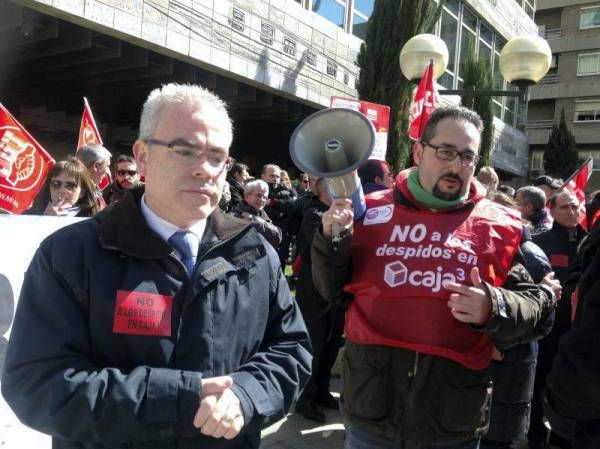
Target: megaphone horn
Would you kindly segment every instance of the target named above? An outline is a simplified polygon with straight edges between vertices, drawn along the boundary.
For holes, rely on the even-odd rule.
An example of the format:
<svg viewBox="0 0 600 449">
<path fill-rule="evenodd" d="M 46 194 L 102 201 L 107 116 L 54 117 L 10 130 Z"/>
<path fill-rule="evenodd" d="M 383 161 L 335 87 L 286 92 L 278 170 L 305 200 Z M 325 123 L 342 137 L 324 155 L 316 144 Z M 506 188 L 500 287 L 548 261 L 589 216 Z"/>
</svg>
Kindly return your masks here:
<svg viewBox="0 0 600 449">
<path fill-rule="evenodd" d="M 290 154 L 295 165 L 303 171 L 315 177 L 333 178 L 345 175 L 360 167 L 371 154 L 375 143 L 375 131 L 369 119 L 361 113 L 347 108 L 331 108 L 321 110 L 311 115 L 302 121 L 293 132 L 290 142 Z"/>
<path fill-rule="evenodd" d="M 330 108 L 321 110 L 304 119 L 293 132 L 290 142 L 290 154 L 293 161 L 298 168 L 314 177 L 326 178 L 330 194 L 335 198 L 352 198 L 354 209 L 355 218 L 362 217 L 366 208 L 364 196 L 356 170 L 368 159 L 373 150 L 375 142 L 375 130 L 368 118 L 361 113 L 347 108 Z M 334 230 L 334 241 L 339 235 L 339 231 Z"/>
</svg>

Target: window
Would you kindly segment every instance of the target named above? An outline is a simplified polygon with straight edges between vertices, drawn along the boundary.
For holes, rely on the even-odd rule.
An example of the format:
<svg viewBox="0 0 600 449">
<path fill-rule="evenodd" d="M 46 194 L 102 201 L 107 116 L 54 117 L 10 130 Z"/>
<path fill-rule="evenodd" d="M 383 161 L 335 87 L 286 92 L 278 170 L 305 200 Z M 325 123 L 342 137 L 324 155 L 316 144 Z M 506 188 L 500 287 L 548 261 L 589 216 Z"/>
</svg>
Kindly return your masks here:
<svg viewBox="0 0 600 449">
<path fill-rule="evenodd" d="M 355 0 L 352 18 L 352 34 L 364 40 L 365 40 L 366 36 L 366 32 L 367 24 L 368 20 L 372 14 L 374 6 L 374 0 Z"/>
<path fill-rule="evenodd" d="M 575 102 L 575 113 L 574 120 L 575 122 L 592 121 L 600 121 L 600 99 L 595 101 L 587 101 Z"/>
<path fill-rule="evenodd" d="M 458 23 L 457 19 L 444 9 L 442 13 L 440 33 L 440 38 L 445 42 L 448 49 L 449 57 L 447 69 L 451 72 L 454 72 L 455 57 L 456 51 L 456 43 L 458 31 L 457 27 Z"/>
<path fill-rule="evenodd" d="M 437 83 L 443 86 L 447 89 L 453 89 L 454 77 L 454 76 L 447 71 L 445 71 L 443 75 L 438 78 Z"/>
<path fill-rule="evenodd" d="M 536 151 L 531 153 L 531 170 L 543 170 L 544 166 L 544 152 L 542 151 Z"/>
<path fill-rule="evenodd" d="M 312 10 L 318 14 L 324 17 L 328 20 L 334 23 L 341 28 L 344 28 L 346 12 L 346 0 L 315 0 L 313 3 Z"/>
<path fill-rule="evenodd" d="M 600 53 L 591 53 L 587 54 L 582 54 L 578 55 L 577 70 L 577 75 L 579 76 L 600 74 Z"/>
<path fill-rule="evenodd" d="M 580 29 L 586 29 L 600 27 L 600 5 L 595 7 L 581 8 L 580 17 Z"/>
</svg>

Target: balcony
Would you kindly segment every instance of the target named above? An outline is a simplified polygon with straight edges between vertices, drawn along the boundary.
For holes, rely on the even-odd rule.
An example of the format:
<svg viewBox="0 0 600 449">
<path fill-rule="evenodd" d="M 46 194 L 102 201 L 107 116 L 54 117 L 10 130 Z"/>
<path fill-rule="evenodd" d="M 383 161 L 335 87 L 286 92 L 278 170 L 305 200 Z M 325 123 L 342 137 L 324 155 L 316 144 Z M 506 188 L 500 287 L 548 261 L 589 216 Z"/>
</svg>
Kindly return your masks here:
<svg viewBox="0 0 600 449">
<path fill-rule="evenodd" d="M 546 28 L 543 34 L 544 34 L 543 37 L 547 40 L 559 39 L 562 35 L 562 31 L 561 28 Z"/>
<path fill-rule="evenodd" d="M 526 128 L 527 130 L 532 129 L 551 129 L 553 124 L 554 124 L 554 119 L 549 119 L 551 120 L 528 120 L 526 124 Z"/>
<path fill-rule="evenodd" d="M 549 119 L 551 120 L 531 120 L 527 121 L 526 126 L 526 132 L 528 143 L 531 145 L 535 145 L 546 144 L 548 141 L 554 121 L 555 120 Z"/>
<path fill-rule="evenodd" d="M 559 82 L 559 77 L 557 73 L 553 73 L 555 74 L 549 74 L 543 77 L 538 83 L 539 84 L 555 84 Z"/>
</svg>

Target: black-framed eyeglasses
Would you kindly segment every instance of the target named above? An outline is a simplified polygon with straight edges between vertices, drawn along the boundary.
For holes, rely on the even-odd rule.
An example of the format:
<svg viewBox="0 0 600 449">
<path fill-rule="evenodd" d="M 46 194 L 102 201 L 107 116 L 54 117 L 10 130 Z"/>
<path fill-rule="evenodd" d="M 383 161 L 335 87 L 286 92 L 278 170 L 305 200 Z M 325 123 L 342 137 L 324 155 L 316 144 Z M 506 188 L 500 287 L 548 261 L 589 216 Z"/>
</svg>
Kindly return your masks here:
<svg viewBox="0 0 600 449">
<path fill-rule="evenodd" d="M 441 160 L 448 161 L 454 161 L 458 156 L 460 159 L 462 167 L 473 167 L 479 162 L 480 156 L 473 152 L 469 151 L 465 151 L 461 152 L 454 149 L 439 145 L 434 145 L 430 143 L 425 141 L 421 141 L 421 143 L 424 147 L 428 146 L 434 150 L 437 158 Z"/>
<path fill-rule="evenodd" d="M 54 189 L 59 189 L 64 186 L 66 190 L 70 191 L 74 191 L 77 187 L 79 185 L 75 182 L 69 181 L 51 180 L 50 183 L 50 187 Z"/>
<path fill-rule="evenodd" d="M 137 175 L 137 170 L 117 170 L 117 175 L 122 176 L 123 176 L 130 175 L 128 176 L 135 177 L 133 176 Z"/>
<path fill-rule="evenodd" d="M 199 161 L 202 162 L 207 161 L 211 167 L 219 171 L 224 169 L 229 172 L 233 164 L 233 159 L 224 153 L 216 151 L 205 151 L 195 146 L 188 143 L 182 143 L 180 139 L 169 142 L 156 139 L 151 138 L 143 140 L 146 144 L 163 146 L 169 149 L 182 161 L 191 163 Z"/>
</svg>

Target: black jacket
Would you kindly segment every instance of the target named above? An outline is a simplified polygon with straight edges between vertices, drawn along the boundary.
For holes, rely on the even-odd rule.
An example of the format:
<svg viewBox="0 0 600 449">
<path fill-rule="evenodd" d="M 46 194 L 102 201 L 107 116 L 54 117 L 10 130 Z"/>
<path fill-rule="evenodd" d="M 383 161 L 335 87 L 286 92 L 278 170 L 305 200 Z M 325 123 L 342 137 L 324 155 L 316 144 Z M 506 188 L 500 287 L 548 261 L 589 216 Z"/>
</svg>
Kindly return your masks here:
<svg viewBox="0 0 600 449">
<path fill-rule="evenodd" d="M 548 308 L 542 315 L 535 329 L 538 335 L 534 339 L 517 344 L 502 351 L 502 359 L 498 361 L 494 360 L 489 368 L 494 387 L 489 430 L 483 439 L 487 440 L 507 442 L 525 438 L 528 431 L 538 349 L 537 339 L 546 336 L 551 330 L 554 319 L 554 309 Z M 526 240 L 521 244 L 520 257 L 535 283 L 539 283 L 545 275 L 552 271 L 549 261 L 541 249 L 530 240 Z"/>
<path fill-rule="evenodd" d="M 300 312 L 290 294 L 275 251 L 252 227 L 215 209 L 208 220 L 191 280 L 173 248 L 148 227 L 138 207 L 143 188 L 91 219 L 63 228 L 43 241 L 26 273 L 8 347 L 1 391 L 20 420 L 32 428 L 53 435 L 53 448 L 257 448 L 261 429 L 283 417 L 307 380 L 311 366 L 310 343 Z M 201 378 L 227 374 L 235 380 L 232 389 L 240 400 L 246 424 L 235 440 L 214 439 L 202 435 L 191 423 L 199 405 Z M 172 298 L 172 311 L 161 316 L 172 321 L 166 337 L 113 332 L 113 326 L 124 312 L 115 303 L 119 292 L 139 292 L 141 298 Z M 139 325 L 134 319 L 126 325 Z"/>
<path fill-rule="evenodd" d="M 372 433 L 394 440 L 406 440 L 439 445 L 470 440 L 484 435 L 488 429 L 492 391 L 492 385 L 489 369 L 474 371 L 448 359 L 388 346 L 362 345 L 346 340 L 344 359 L 342 404 L 346 420 Z M 485 285 L 492 302 L 492 314 L 487 323 L 478 329 L 489 334 L 499 348 L 536 337 L 536 325 L 546 310 L 554 307 L 554 296 L 548 289 L 536 286 L 522 264 L 516 260 L 502 288 Z M 326 300 L 340 302 L 348 299 L 340 292 L 351 276 L 351 234 L 344 234 L 336 252 L 330 240 L 326 240 L 321 232 L 316 232 L 311 252 L 315 285 Z M 396 188 L 394 192 L 395 201 L 418 208 Z M 466 203 L 461 207 L 473 207 L 472 203 Z"/>
<path fill-rule="evenodd" d="M 570 232 L 564 227 L 555 221 L 551 229 L 545 232 L 539 234 L 533 235 L 532 239 L 545 253 L 550 262 L 556 278 L 560 281 L 563 286 L 573 282 L 569 277 L 570 275 L 569 266 L 574 260 L 579 244 L 587 234 L 585 230 L 578 225 L 574 232 Z M 553 339 L 570 329 L 571 323 L 571 303 L 568 289 L 563 289 L 562 299 L 557 304 L 555 321 L 554 326 L 551 332 Z"/>
<path fill-rule="evenodd" d="M 572 329 L 562 337 L 559 346 L 559 351 L 547 380 L 547 397 L 546 409 L 553 431 L 566 438 L 575 440 L 578 448 L 593 449 L 600 447 L 600 283 L 600 229 L 596 229 L 588 238 L 577 258 L 581 258 L 581 278 L 578 284 L 578 307 Z"/>
<path fill-rule="evenodd" d="M 269 217 L 264 210 L 257 210 L 243 201 L 242 203 L 238 204 L 234 210 L 230 213 L 237 218 L 241 218 L 243 213 L 245 212 L 253 216 L 250 222 L 259 233 L 264 236 L 271 245 L 276 249 L 279 247 L 282 239 L 282 234 L 281 229 L 274 225 Z"/>
</svg>

